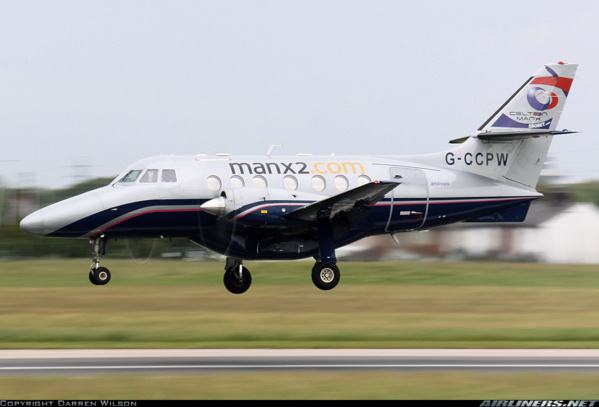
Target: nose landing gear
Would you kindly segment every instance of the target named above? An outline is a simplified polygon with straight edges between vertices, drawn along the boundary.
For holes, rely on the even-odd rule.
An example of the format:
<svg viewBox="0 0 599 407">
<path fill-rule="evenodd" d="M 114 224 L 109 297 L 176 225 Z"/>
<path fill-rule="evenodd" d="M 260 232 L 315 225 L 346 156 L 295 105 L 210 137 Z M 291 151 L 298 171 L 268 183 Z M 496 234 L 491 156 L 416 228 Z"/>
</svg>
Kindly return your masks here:
<svg viewBox="0 0 599 407">
<path fill-rule="evenodd" d="M 107 241 L 103 234 L 102 236 L 98 238 L 90 239 L 90 244 L 93 245 L 93 258 L 89 273 L 89 279 L 92 284 L 97 285 L 104 285 L 108 283 L 111 278 L 111 274 L 109 270 L 105 267 L 100 267 L 100 255 L 106 254 Z"/>
<path fill-rule="evenodd" d="M 97 285 L 105 285 L 110 281 L 111 277 L 111 273 L 107 268 L 103 267 L 99 267 L 96 269 L 90 270 L 89 275 L 89 279 L 92 284 Z"/>
</svg>

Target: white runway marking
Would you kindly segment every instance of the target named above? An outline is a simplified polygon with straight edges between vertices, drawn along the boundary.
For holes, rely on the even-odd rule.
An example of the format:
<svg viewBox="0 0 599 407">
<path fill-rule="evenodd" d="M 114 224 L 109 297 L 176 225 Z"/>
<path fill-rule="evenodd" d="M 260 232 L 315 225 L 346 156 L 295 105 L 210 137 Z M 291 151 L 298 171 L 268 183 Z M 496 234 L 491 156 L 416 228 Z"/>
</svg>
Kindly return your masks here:
<svg viewBox="0 0 599 407">
<path fill-rule="evenodd" d="M 86 349 L 82 350 L 18 350 L 0 351 L 0 375 L 21 374 L 75 374 L 80 373 L 93 374 L 125 372 L 129 373 L 148 374 L 169 371 L 205 373 L 215 371 L 315 370 L 319 371 L 346 370 L 480 370 L 499 372 L 518 371 L 543 372 L 561 370 L 576 370 L 588 373 L 599 373 L 599 350 L 508 350 L 462 349 L 458 350 L 444 349 L 396 349 L 375 350 L 367 349 L 288 349 L 284 350 L 266 349 L 195 349 L 121 349 L 117 350 L 101 349 Z"/>
</svg>

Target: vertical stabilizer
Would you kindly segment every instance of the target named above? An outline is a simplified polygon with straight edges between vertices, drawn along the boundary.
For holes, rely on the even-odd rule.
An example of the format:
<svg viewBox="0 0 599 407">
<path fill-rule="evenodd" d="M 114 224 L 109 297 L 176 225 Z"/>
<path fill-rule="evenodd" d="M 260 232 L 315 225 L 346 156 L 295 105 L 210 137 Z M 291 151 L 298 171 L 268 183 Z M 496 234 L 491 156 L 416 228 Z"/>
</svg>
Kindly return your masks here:
<svg viewBox="0 0 599 407">
<path fill-rule="evenodd" d="M 562 112 L 573 81 L 574 75 L 578 64 L 557 63 L 543 66 L 514 93 L 512 97 L 479 128 L 480 132 L 528 131 L 533 130 L 555 130 Z"/>
</svg>

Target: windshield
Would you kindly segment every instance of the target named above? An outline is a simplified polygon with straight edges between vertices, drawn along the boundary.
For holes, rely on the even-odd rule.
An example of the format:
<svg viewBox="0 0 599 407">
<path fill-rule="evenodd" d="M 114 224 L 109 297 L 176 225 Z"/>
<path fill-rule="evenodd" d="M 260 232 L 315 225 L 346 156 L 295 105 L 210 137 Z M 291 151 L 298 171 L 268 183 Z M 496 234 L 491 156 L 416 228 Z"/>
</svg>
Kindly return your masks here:
<svg viewBox="0 0 599 407">
<path fill-rule="evenodd" d="M 130 170 L 125 176 L 118 181 L 120 182 L 135 182 L 142 172 L 142 170 Z"/>
<path fill-rule="evenodd" d="M 177 177 L 176 173 L 174 169 L 165 169 L 161 170 L 157 169 L 142 169 L 140 170 L 131 170 L 124 176 L 117 181 L 117 183 L 137 183 L 135 182 L 144 183 L 156 183 L 160 181 L 162 183 L 177 183 Z"/>
<path fill-rule="evenodd" d="M 158 169 L 148 169 L 141 179 L 140 182 L 145 183 L 154 183 L 158 181 Z"/>
</svg>

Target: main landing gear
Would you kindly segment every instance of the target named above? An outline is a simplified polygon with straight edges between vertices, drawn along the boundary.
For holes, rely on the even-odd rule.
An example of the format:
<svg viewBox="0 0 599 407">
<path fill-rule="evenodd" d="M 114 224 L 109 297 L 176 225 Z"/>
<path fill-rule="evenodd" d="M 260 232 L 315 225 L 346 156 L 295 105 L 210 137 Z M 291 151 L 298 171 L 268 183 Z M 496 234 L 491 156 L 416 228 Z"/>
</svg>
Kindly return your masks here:
<svg viewBox="0 0 599 407">
<path fill-rule="evenodd" d="M 111 274 L 109 270 L 105 267 L 100 267 L 100 255 L 106 254 L 106 250 L 107 240 L 102 236 L 98 238 L 90 239 L 90 244 L 93 245 L 93 258 L 89 273 L 89 279 L 92 284 L 97 285 L 104 285 L 108 283 L 111 278 Z"/>
<path fill-rule="evenodd" d="M 227 258 L 226 263 L 224 277 L 224 284 L 228 291 L 234 294 L 241 294 L 247 291 L 251 285 L 252 279 L 251 274 L 247 268 L 243 265 L 242 260 L 233 258 Z M 312 270 L 312 280 L 316 287 L 322 290 L 330 290 L 337 286 L 340 279 L 340 273 L 339 269 L 335 263 L 328 263 L 323 265 L 320 261 L 317 261 Z"/>
<path fill-rule="evenodd" d="M 233 258 L 227 258 L 225 267 L 224 284 L 228 291 L 234 294 L 241 294 L 247 291 L 251 284 L 252 279 L 249 270 L 242 265 L 242 260 Z"/>
<path fill-rule="evenodd" d="M 340 279 L 340 271 L 336 264 L 336 258 L 332 223 L 326 219 L 317 220 L 317 230 L 319 249 L 319 255 L 315 257 L 316 262 L 312 270 L 312 281 L 320 290 L 329 290 L 335 288 Z"/>
<path fill-rule="evenodd" d="M 335 263 L 328 263 L 323 265 L 322 263 L 318 261 L 315 264 L 312 270 L 312 280 L 316 287 L 322 290 L 330 290 L 337 286 L 340 279 L 340 273 L 339 269 Z"/>
<path fill-rule="evenodd" d="M 313 267 L 311 276 L 312 280 L 316 287 L 322 290 L 330 290 L 336 287 L 340 280 L 340 271 L 336 264 L 335 248 L 332 223 L 326 219 L 317 220 L 317 232 L 319 248 L 319 253 L 315 258 L 316 262 Z M 241 259 L 231 258 L 227 257 L 224 276 L 224 284 L 228 291 L 235 294 L 240 294 L 245 292 L 249 289 L 252 280 L 251 275 L 248 269 L 244 267 Z"/>
</svg>

